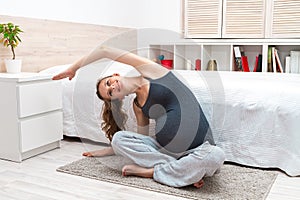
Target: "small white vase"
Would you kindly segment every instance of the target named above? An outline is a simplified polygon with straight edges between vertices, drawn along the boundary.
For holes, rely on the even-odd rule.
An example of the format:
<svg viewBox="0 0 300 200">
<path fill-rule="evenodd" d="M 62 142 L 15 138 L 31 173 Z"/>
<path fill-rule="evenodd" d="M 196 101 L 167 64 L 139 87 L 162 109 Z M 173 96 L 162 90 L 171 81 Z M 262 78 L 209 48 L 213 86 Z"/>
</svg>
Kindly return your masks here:
<svg viewBox="0 0 300 200">
<path fill-rule="evenodd" d="M 5 65 L 7 73 L 20 73 L 21 71 L 22 64 L 22 60 L 20 59 L 14 59 L 16 60 L 10 59 L 6 59 L 5 61 Z"/>
</svg>

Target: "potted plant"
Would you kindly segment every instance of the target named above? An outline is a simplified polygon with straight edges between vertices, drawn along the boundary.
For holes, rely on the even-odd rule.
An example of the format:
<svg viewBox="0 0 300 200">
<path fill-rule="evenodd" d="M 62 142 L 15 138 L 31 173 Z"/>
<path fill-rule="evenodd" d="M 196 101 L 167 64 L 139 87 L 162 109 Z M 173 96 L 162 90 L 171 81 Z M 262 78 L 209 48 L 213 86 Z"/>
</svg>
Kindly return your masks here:
<svg viewBox="0 0 300 200">
<path fill-rule="evenodd" d="M 6 47 L 10 47 L 12 54 L 12 59 L 6 59 L 5 61 L 6 69 L 8 73 L 17 73 L 21 72 L 21 67 L 22 63 L 20 59 L 15 59 L 16 55 L 15 54 L 15 49 L 21 41 L 20 37 L 19 36 L 20 33 L 23 32 L 19 27 L 18 25 L 14 25 L 13 23 L 6 23 L 4 24 L 0 24 L 0 43 L 4 43 L 2 44 Z"/>
</svg>

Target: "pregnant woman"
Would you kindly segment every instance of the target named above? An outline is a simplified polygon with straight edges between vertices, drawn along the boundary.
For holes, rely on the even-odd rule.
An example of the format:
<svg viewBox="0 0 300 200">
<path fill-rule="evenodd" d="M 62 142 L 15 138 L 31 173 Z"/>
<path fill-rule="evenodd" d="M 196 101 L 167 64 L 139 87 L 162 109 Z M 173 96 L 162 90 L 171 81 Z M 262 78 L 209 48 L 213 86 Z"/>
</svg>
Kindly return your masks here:
<svg viewBox="0 0 300 200">
<path fill-rule="evenodd" d="M 223 150 L 216 146 L 214 142 L 209 124 L 198 101 L 190 90 L 176 75 L 175 71 L 171 71 L 152 61 L 132 53 L 118 49 L 101 46 L 90 54 L 83 57 L 73 64 L 65 71 L 53 77 L 54 80 L 60 79 L 68 77 L 71 80 L 79 68 L 100 59 L 106 58 L 133 66 L 140 74 L 140 76 L 131 77 L 121 76 L 117 73 L 99 80 L 96 87 L 97 95 L 104 103 L 102 114 L 103 123 L 102 128 L 111 142 L 111 146 L 100 150 L 82 153 L 85 156 L 104 156 L 116 154 L 130 159 L 135 164 L 129 165 L 125 165 L 122 170 L 122 175 L 127 176 L 132 175 L 137 176 L 151 178 L 160 183 L 175 187 L 183 187 L 191 184 L 198 188 L 203 186 L 203 176 L 211 176 L 217 172 L 223 164 L 225 157 Z M 122 111 L 122 100 L 128 95 L 133 93 L 137 96 L 132 103 L 138 126 L 137 133 L 124 130 L 124 125 L 126 121 L 126 115 Z M 149 136 L 149 119 L 155 119 L 155 135 Z"/>
</svg>

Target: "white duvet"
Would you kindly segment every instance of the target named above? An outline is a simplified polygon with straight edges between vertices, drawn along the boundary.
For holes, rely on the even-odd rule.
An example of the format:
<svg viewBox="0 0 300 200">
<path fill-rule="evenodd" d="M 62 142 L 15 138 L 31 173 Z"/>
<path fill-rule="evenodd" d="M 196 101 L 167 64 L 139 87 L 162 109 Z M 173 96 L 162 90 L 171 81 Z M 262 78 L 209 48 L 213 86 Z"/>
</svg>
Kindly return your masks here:
<svg viewBox="0 0 300 200">
<path fill-rule="evenodd" d="M 216 143 L 226 152 L 226 160 L 246 165 L 267 168 L 279 168 L 292 176 L 300 175 L 300 75 L 294 74 L 254 73 L 230 72 L 207 72 L 183 71 L 174 71 L 174 73 L 188 85 L 200 103 L 211 125 Z M 132 67 L 117 62 L 106 61 L 88 65 L 90 66 L 81 69 L 75 78 L 71 81 L 66 79 L 62 81 L 63 91 L 64 135 L 85 138 L 104 143 L 109 143 L 100 127 L 101 119 L 100 115 L 102 103 L 95 95 L 95 86 L 98 78 L 118 72 L 122 75 L 136 75 L 137 72 L 132 73 Z M 127 130 L 136 130 L 136 121 L 132 109 L 133 94 L 124 100 L 124 108 L 129 116 Z M 41 72 L 55 74 L 69 66 L 67 65 L 50 68 Z M 151 133 L 153 133 L 154 125 L 152 120 L 151 125 Z"/>
</svg>

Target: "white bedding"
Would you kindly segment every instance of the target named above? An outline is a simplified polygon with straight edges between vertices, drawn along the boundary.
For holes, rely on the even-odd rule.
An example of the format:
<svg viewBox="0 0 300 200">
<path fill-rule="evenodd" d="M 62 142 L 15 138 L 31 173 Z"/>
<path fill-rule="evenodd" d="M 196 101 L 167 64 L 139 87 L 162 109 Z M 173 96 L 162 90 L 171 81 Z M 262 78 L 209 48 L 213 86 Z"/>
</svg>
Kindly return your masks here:
<svg viewBox="0 0 300 200">
<path fill-rule="evenodd" d="M 273 167 L 281 169 L 291 176 L 300 175 L 300 96 L 300 75 L 292 74 L 254 73 L 228 72 L 207 72 L 185 71 L 174 72 L 190 87 L 200 103 L 211 125 L 217 145 L 224 149 L 226 156 L 226 160 L 246 165 L 267 168 Z M 101 119 L 100 114 L 102 102 L 98 100 L 95 94 L 95 87 L 97 78 L 117 72 L 124 75 L 133 68 L 117 62 L 106 61 L 83 67 L 72 81 L 66 79 L 62 80 L 63 86 L 64 135 L 75 136 L 106 143 L 108 142 L 100 128 Z M 136 123 L 132 108 L 133 95 L 125 98 L 124 107 L 129 116 L 127 130 L 136 130 Z M 41 72 L 55 74 L 64 69 L 69 65 L 52 67 Z M 151 132 L 153 133 L 154 122 L 151 121 Z"/>
<path fill-rule="evenodd" d="M 205 72 L 201 74 L 205 77 L 206 82 L 210 83 L 212 91 L 207 91 L 208 87 L 198 87 L 200 78 L 195 78 L 194 72 L 182 71 L 180 73 L 192 86 L 192 90 L 198 98 L 206 98 L 201 104 L 210 120 L 216 142 L 226 152 L 226 160 L 246 165 L 267 168 L 280 168 L 288 174 L 292 176 L 300 175 L 300 80 L 300 75 L 296 74 L 251 73 L 231 72 Z M 221 82 L 223 84 L 212 84 Z M 212 103 L 212 106 L 207 104 Z"/>
</svg>

